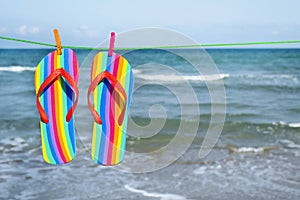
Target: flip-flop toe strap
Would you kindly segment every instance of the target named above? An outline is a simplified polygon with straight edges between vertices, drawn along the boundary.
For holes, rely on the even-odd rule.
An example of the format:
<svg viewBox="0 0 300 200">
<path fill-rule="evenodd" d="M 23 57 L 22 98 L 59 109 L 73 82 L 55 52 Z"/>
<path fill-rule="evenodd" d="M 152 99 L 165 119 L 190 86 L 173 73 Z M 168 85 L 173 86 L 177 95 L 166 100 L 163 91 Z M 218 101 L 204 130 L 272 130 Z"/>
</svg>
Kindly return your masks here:
<svg viewBox="0 0 300 200">
<path fill-rule="evenodd" d="M 56 81 L 60 76 L 64 78 L 69 84 L 72 88 L 75 93 L 75 100 L 72 106 L 69 110 L 66 116 L 66 120 L 68 123 L 71 119 L 78 102 L 79 91 L 77 85 L 77 84 L 68 72 L 61 68 L 54 70 L 44 81 L 41 85 L 36 96 L 36 102 L 39 114 L 40 114 L 41 120 L 43 122 L 47 124 L 49 121 L 49 119 L 45 111 L 41 105 L 39 99 L 39 98 L 44 91 L 46 89 Z"/>
<path fill-rule="evenodd" d="M 91 112 L 93 116 L 95 121 L 99 124 L 102 124 L 102 122 L 101 118 L 93 106 L 90 100 L 90 96 L 97 86 L 106 79 L 109 81 L 112 86 L 113 89 L 117 89 L 119 93 L 123 96 L 124 101 L 124 105 L 118 119 L 118 123 L 120 126 L 123 122 L 126 109 L 127 97 L 127 96 L 124 89 L 120 83 L 119 82 L 112 74 L 105 70 L 96 76 L 93 81 L 92 81 L 88 91 L 88 105 Z M 116 101 L 119 105 L 120 107 L 120 102 L 118 101 Z"/>
</svg>

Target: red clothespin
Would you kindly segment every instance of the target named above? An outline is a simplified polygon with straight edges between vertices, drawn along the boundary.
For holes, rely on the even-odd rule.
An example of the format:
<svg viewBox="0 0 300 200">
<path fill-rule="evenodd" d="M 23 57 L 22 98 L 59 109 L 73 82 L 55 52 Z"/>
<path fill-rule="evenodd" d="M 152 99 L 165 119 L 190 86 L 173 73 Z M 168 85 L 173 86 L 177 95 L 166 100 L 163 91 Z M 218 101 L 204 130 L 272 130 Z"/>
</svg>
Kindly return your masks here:
<svg viewBox="0 0 300 200">
<path fill-rule="evenodd" d="M 57 54 L 60 55 L 62 54 L 62 48 L 60 38 L 59 33 L 57 29 L 54 29 L 54 33 L 56 44 L 57 50 Z"/>
<path fill-rule="evenodd" d="M 111 32 L 110 43 L 108 54 L 108 56 L 112 56 L 112 55 L 114 51 L 115 36 L 115 32 Z"/>
</svg>

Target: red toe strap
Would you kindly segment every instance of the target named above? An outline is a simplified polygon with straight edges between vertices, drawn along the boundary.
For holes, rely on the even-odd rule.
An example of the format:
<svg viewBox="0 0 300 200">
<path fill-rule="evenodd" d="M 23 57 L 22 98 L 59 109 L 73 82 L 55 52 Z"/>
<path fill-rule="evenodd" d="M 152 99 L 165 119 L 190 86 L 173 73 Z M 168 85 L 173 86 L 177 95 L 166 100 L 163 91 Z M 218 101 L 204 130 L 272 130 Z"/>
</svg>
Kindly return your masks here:
<svg viewBox="0 0 300 200">
<path fill-rule="evenodd" d="M 88 105 L 91 112 L 93 116 L 95 121 L 99 124 L 102 124 L 102 121 L 99 115 L 95 109 L 94 108 L 90 100 L 90 96 L 91 94 L 100 83 L 104 81 L 104 79 L 105 79 L 109 80 L 111 84 L 113 89 L 117 89 L 124 99 L 124 105 L 120 115 L 118 119 L 118 123 L 120 126 L 123 122 L 126 109 L 127 100 L 127 96 L 121 84 L 116 79 L 112 74 L 105 70 L 105 71 L 102 72 L 95 77 L 90 86 L 88 92 Z M 116 101 L 118 104 L 120 107 L 120 101 Z"/>
<path fill-rule="evenodd" d="M 39 113 L 42 121 L 43 122 L 47 124 L 49 121 L 48 117 L 45 111 L 42 107 L 40 103 L 39 98 L 43 91 L 51 85 L 56 81 L 58 77 L 62 76 L 70 85 L 73 89 L 76 97 L 74 102 L 72 106 L 69 110 L 66 116 L 66 121 L 69 122 L 73 114 L 78 102 L 79 91 L 76 83 L 73 78 L 72 78 L 68 72 L 61 68 L 54 70 L 44 81 L 41 85 L 36 96 L 36 102 L 38 110 Z"/>
</svg>

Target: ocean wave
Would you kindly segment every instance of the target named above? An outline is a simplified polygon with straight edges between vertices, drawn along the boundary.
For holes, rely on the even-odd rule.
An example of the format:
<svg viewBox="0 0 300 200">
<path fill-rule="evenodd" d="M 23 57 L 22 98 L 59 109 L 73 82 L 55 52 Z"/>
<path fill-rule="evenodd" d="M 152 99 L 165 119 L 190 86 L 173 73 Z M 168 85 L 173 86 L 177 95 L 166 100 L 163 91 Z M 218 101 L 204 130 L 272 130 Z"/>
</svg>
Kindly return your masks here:
<svg viewBox="0 0 300 200">
<path fill-rule="evenodd" d="M 277 85 L 290 85 L 299 84 L 300 80 L 299 76 L 290 74 L 232 74 L 226 73 L 206 75 L 187 75 L 165 74 L 167 75 L 161 74 L 148 74 L 144 72 L 141 70 L 135 70 L 134 68 L 133 72 L 136 78 L 137 78 L 149 81 L 175 82 L 184 80 L 189 81 L 206 81 L 204 82 L 211 81 L 215 81 L 229 78 L 230 79 L 234 80 L 236 79 L 241 80 L 247 85 L 254 85 L 252 84 L 259 85 L 268 85 L 272 86 Z M 253 82 L 253 80 L 260 81 L 258 82 Z"/>
<path fill-rule="evenodd" d="M 290 140 L 285 139 L 283 140 L 279 140 L 280 145 L 281 144 L 287 148 L 294 149 L 300 149 L 300 144 L 296 144 L 295 142 Z"/>
<path fill-rule="evenodd" d="M 138 69 L 132 69 L 134 75 L 135 74 L 140 74 L 142 71 Z"/>
<path fill-rule="evenodd" d="M 127 185 L 125 185 L 125 188 L 131 192 L 135 193 L 139 193 L 146 197 L 159 198 L 162 200 L 185 200 L 186 198 L 182 196 L 174 194 L 164 194 L 151 192 L 151 193 L 144 190 L 132 188 L 131 186 Z"/>
<path fill-rule="evenodd" d="M 300 128 L 300 122 L 296 123 L 289 123 L 288 125 L 293 128 Z"/>
<path fill-rule="evenodd" d="M 280 122 L 272 122 L 272 125 L 289 126 L 287 127 L 296 128 L 300 128 L 300 122 L 293 123 L 289 123 L 282 121 L 278 121 Z"/>
<path fill-rule="evenodd" d="M 262 147 L 235 147 L 231 145 L 227 145 L 229 146 L 227 147 L 229 152 L 232 153 L 255 153 L 253 154 L 265 153 L 269 152 L 271 149 L 275 149 L 278 147 L 270 147 L 266 146 Z"/>
<path fill-rule="evenodd" d="M 232 75 L 232 77 L 237 77 L 253 79 L 279 79 L 277 78 L 290 79 L 297 78 L 297 76 L 292 74 L 238 74 L 236 75 Z"/>
<path fill-rule="evenodd" d="M 231 76 L 228 74 L 221 74 L 203 75 L 188 75 L 190 76 L 184 75 L 183 76 L 177 75 L 169 75 L 153 74 L 149 75 L 138 73 L 135 78 L 139 78 L 144 80 L 153 81 L 157 81 L 172 82 L 185 80 L 188 81 L 214 81 L 221 80 Z"/>
<path fill-rule="evenodd" d="M 1 145 L 2 146 L 0 150 L 4 150 L 4 152 L 19 152 L 23 151 L 24 148 L 29 146 L 23 138 L 19 137 L 14 137 L 16 138 L 6 138 L 0 141 Z"/>
<path fill-rule="evenodd" d="M 299 86 L 300 80 L 300 76 L 295 74 L 232 74 L 230 77 L 234 80 L 240 81 L 242 85 L 261 86 L 259 87 L 269 86 L 274 88 L 275 87 L 292 87 Z M 238 86 L 241 84 L 236 84 L 236 82 L 233 84 Z"/>
<path fill-rule="evenodd" d="M 207 173 L 208 170 L 211 170 L 216 171 L 223 168 L 222 167 L 220 164 L 216 164 L 218 165 L 204 166 L 202 166 L 199 168 L 193 171 L 193 173 L 197 175 L 199 174 L 203 174 Z"/>
<path fill-rule="evenodd" d="M 241 113 L 239 114 L 227 114 L 226 116 L 227 120 L 225 124 L 224 123 L 225 127 L 237 127 L 235 128 L 242 127 L 255 127 L 266 128 L 270 127 L 283 128 L 296 128 L 300 127 L 300 123 L 288 123 L 281 121 L 271 122 L 259 122 L 246 120 L 242 120 L 242 118 L 256 118 L 260 116 L 256 114 L 246 113 Z M 155 117 L 149 118 L 145 116 L 133 115 L 131 115 L 131 119 L 135 122 L 140 123 L 151 120 L 167 120 L 170 125 L 174 125 L 179 123 L 182 121 L 187 121 L 192 123 L 197 121 L 199 116 L 192 117 L 192 116 L 188 117 L 182 116 L 168 116 L 164 119 Z M 199 122 L 203 125 L 208 125 L 208 123 L 207 122 L 211 120 L 211 113 L 202 113 L 200 116 L 201 122 Z M 215 113 L 215 116 L 219 116 L 224 115 L 221 113 Z M 233 118 L 238 118 L 239 120 L 238 121 Z M 168 127 L 167 124 L 166 127 Z"/>
<path fill-rule="evenodd" d="M 36 67 L 20 66 L 8 66 L 6 67 L 0 67 L 0 71 L 9 72 L 15 72 L 19 73 L 25 71 L 35 71 L 36 69 Z"/>
<path fill-rule="evenodd" d="M 34 115 L 33 117 L 29 117 L 31 114 L 26 115 L 26 114 L 21 115 L 20 112 L 18 112 L 19 116 L 18 118 L 14 117 L 12 117 L 9 119 L 0 119 L 0 133 L 4 131 L 9 131 L 7 132 L 16 131 L 16 132 L 23 131 L 34 130 L 38 128 L 37 124 L 39 119 L 38 116 Z"/>
</svg>

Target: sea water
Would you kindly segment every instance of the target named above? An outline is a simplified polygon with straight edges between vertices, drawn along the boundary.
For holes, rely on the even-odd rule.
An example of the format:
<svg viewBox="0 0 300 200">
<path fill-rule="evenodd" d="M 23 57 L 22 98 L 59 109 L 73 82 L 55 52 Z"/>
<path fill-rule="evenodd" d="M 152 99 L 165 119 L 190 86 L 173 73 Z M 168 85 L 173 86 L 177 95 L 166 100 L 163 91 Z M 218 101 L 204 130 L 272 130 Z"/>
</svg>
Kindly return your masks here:
<svg viewBox="0 0 300 200">
<path fill-rule="evenodd" d="M 43 161 L 39 128 L 39 117 L 35 103 L 35 91 L 33 82 L 35 67 L 41 59 L 52 50 L 46 49 L 1 49 L 0 54 L 0 199 L 125 199 L 300 199 L 300 50 L 296 49 L 210 49 L 206 51 L 218 68 L 220 74 L 198 75 L 183 59 L 173 59 L 168 52 L 160 50 L 138 50 L 123 55 L 132 66 L 136 84 L 143 85 L 134 92 L 130 109 L 130 116 L 133 122 L 141 126 L 146 126 L 152 120 L 167 120 L 156 134 L 146 138 L 137 137 L 133 134 L 127 138 L 127 152 L 143 153 L 159 149 L 168 144 L 175 136 L 182 118 L 180 103 L 173 92 L 164 85 L 172 85 L 184 95 L 190 95 L 182 86 L 182 80 L 189 81 L 197 98 L 197 102 L 184 102 L 184 108 L 190 110 L 188 120 L 199 120 L 199 116 L 193 116 L 193 110 L 200 108 L 199 128 L 193 142 L 180 158 L 165 168 L 142 174 L 128 173 L 114 168 L 98 166 L 90 158 L 90 137 L 92 133 L 87 131 L 88 136 L 82 133 L 84 125 L 80 119 L 91 119 L 87 106 L 81 101 L 75 114 L 77 130 L 77 156 L 71 163 L 61 166 L 48 165 Z M 207 82 L 211 84 L 220 79 L 224 82 L 226 97 L 226 116 L 223 130 L 217 144 L 205 158 L 199 159 L 199 151 L 211 118 L 212 103 L 207 88 Z M 82 85 L 89 85 L 89 66 L 82 65 L 90 51 L 76 51 L 80 67 L 79 89 Z M 149 110 L 153 104 L 164 108 L 164 113 L 155 113 L 150 117 Z M 165 71 L 164 64 L 176 70 L 183 70 L 185 75 L 171 74 Z M 143 66 L 150 58 L 160 65 L 154 64 Z M 80 91 L 80 98 L 86 98 L 87 91 Z M 187 52 L 198 57 L 194 50 L 178 50 Z M 215 102 L 216 109 L 225 102 Z M 124 159 L 131 160 L 130 153 Z M 132 130 L 128 127 L 128 134 Z"/>
</svg>

